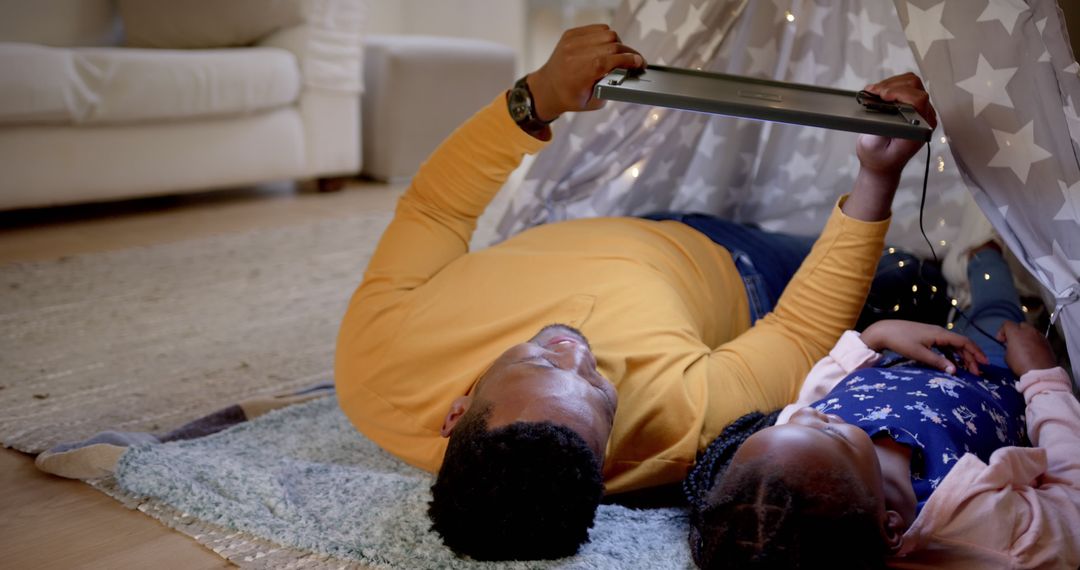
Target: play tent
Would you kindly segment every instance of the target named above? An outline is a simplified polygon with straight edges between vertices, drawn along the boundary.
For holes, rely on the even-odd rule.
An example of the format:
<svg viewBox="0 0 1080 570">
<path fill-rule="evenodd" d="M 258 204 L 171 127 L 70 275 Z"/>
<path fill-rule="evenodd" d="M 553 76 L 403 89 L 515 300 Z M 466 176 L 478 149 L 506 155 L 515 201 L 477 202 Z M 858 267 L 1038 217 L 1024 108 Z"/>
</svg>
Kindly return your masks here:
<svg viewBox="0 0 1080 570">
<path fill-rule="evenodd" d="M 625 0 L 617 11 L 613 27 L 652 63 L 853 89 L 894 74 L 912 70 L 924 78 L 942 124 L 933 136 L 925 228 L 940 257 L 959 236 L 961 215 L 972 198 L 1031 275 L 1042 285 L 1047 306 L 1063 328 L 1076 377 L 1080 377 L 1080 162 L 1080 66 L 1075 62 L 1060 9 L 1054 0 L 896 0 L 892 3 L 860 0 Z M 742 120 L 627 104 L 609 104 L 604 110 L 564 117 L 553 144 L 536 158 L 499 218 L 497 232 L 501 239 L 538 223 L 596 215 L 636 215 L 658 210 L 702 211 L 788 233 L 817 234 L 837 197 L 851 189 L 858 166 L 853 133 Z M 924 255 L 930 254 L 917 225 L 926 153 L 919 154 L 907 168 L 895 201 L 889 242 Z"/>
</svg>

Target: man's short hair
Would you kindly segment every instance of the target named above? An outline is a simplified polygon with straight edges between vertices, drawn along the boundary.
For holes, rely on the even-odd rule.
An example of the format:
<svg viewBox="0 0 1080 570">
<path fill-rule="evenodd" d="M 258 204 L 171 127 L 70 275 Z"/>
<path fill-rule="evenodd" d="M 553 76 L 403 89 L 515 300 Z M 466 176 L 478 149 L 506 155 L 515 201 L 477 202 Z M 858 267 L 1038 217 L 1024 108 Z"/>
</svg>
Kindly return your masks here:
<svg viewBox="0 0 1080 570">
<path fill-rule="evenodd" d="M 488 431 L 490 405 L 477 409 L 478 403 L 459 422 L 452 431 L 443 464 L 431 489 L 433 497 L 428 510 L 433 529 L 440 534 L 445 544 L 456 552 L 480 560 L 549 559 L 573 555 L 588 538 L 603 491 L 600 461 L 581 436 L 569 428 L 548 422 L 517 422 Z"/>
<path fill-rule="evenodd" d="M 700 568 L 781 569 L 808 568 L 883 569 L 888 551 L 874 499 L 861 493 L 862 487 L 851 474 L 839 469 L 780 474 L 768 458 L 760 458 L 741 464 L 731 466 L 706 499 L 707 506 L 702 511 L 692 512 L 690 540 L 693 558 Z"/>
</svg>

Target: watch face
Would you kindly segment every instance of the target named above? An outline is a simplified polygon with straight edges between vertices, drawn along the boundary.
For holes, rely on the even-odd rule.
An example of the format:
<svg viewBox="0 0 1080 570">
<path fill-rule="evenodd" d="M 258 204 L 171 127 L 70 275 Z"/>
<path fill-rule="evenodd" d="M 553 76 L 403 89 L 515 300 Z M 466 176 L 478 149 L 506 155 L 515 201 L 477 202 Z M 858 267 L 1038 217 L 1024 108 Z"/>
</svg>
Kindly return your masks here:
<svg viewBox="0 0 1080 570">
<path fill-rule="evenodd" d="M 520 88 L 514 88 L 509 92 L 508 104 L 511 115 L 515 122 L 519 122 L 529 119 L 531 112 L 531 102 L 527 91 Z"/>
</svg>

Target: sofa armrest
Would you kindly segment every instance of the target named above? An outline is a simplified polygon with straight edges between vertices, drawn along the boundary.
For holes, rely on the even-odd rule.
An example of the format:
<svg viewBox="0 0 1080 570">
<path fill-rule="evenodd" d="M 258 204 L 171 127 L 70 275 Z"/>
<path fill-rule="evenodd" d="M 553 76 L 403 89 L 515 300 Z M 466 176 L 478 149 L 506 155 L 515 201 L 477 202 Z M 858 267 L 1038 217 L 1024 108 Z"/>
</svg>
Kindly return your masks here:
<svg viewBox="0 0 1080 570">
<path fill-rule="evenodd" d="M 298 25 L 281 29 L 260 40 L 256 45 L 280 48 L 292 52 L 297 58 L 304 87 L 343 93 L 359 94 L 363 91 L 362 56 L 362 32 L 365 14 L 365 0 L 299 0 L 302 22 Z"/>
</svg>

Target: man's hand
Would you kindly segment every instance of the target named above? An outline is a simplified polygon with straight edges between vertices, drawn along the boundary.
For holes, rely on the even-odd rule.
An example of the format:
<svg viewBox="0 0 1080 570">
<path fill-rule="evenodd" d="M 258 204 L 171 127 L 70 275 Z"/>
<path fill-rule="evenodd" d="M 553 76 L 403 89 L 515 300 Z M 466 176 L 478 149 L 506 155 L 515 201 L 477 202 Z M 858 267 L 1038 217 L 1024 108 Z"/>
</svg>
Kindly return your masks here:
<svg viewBox="0 0 1080 570">
<path fill-rule="evenodd" d="M 533 96 L 536 113 L 541 120 L 551 121 L 563 113 L 599 109 L 605 102 L 591 98 L 594 85 L 608 73 L 617 68 L 643 68 L 646 64 L 645 59 L 635 50 L 621 43 L 619 36 L 604 23 L 570 29 L 564 32 L 548 61 L 539 69 L 529 75 L 527 80 Z"/>
<path fill-rule="evenodd" d="M 856 150 L 861 166 L 852 194 L 843 206 L 843 211 L 853 218 L 866 221 L 877 221 L 886 219 L 890 214 L 891 204 L 899 183 L 901 172 L 912 156 L 923 146 L 922 142 L 905 139 L 895 139 L 871 135 L 860 135 Z M 933 129 L 937 124 L 936 114 L 920 79 L 912 73 L 905 73 L 868 86 L 865 89 L 887 101 L 897 101 L 912 105 Z"/>
<path fill-rule="evenodd" d="M 1058 365 L 1054 352 L 1046 338 L 1033 327 L 1026 323 L 1005 322 L 997 334 L 997 339 L 1006 344 L 1006 362 L 1010 368 L 1018 377 L 1032 370 L 1040 370 L 1053 368 Z"/>
<path fill-rule="evenodd" d="M 956 373 L 956 367 L 950 360 L 930 350 L 935 346 L 949 348 L 962 358 L 965 368 L 973 374 L 979 374 L 978 363 L 986 364 L 990 363 L 981 349 L 971 340 L 965 336 L 950 332 L 938 326 L 902 320 L 883 320 L 875 323 L 866 329 L 859 337 L 872 350 L 879 352 L 885 349 L 891 350 L 905 357 L 934 367 L 951 374 Z"/>
</svg>

